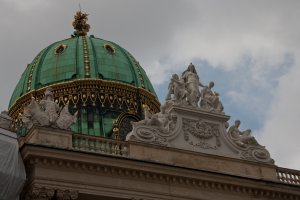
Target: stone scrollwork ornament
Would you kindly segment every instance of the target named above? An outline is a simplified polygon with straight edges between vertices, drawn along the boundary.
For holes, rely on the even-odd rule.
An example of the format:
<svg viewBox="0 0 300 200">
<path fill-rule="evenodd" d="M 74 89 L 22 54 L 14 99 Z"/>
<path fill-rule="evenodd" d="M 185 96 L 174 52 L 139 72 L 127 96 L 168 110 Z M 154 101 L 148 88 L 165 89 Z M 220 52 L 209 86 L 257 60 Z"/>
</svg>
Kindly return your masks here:
<svg viewBox="0 0 300 200">
<path fill-rule="evenodd" d="M 270 158 L 270 154 L 269 153 L 263 146 L 257 147 L 250 146 L 247 148 L 248 149 L 241 152 L 241 158 L 246 160 L 257 161 L 264 162 L 266 161 L 270 163 L 274 163 L 273 159 Z"/>
<path fill-rule="evenodd" d="M 58 128 L 66 130 L 70 129 L 71 125 L 76 122 L 77 118 L 77 112 L 73 115 L 69 112 L 68 107 L 68 105 L 65 105 L 61 110 L 58 104 L 54 101 L 52 90 L 51 88 L 47 88 L 45 92 L 45 96 L 44 97 L 39 103 L 32 97 L 30 104 L 26 107 L 25 106 L 23 114 L 20 114 L 20 117 L 24 125 L 29 129 L 34 125 L 41 126 L 45 126 Z"/>
<path fill-rule="evenodd" d="M 151 114 L 148 107 L 144 105 L 145 119 L 138 122 L 132 122 L 133 128 L 132 132 L 131 132 L 126 136 L 126 140 L 136 141 L 140 141 L 148 143 L 157 144 L 167 146 L 167 140 L 174 135 L 175 123 L 176 125 L 177 120 L 176 116 L 173 116 L 166 112 L 166 105 L 162 105 L 161 107 L 161 111 L 160 112 L 155 114 Z"/>
</svg>

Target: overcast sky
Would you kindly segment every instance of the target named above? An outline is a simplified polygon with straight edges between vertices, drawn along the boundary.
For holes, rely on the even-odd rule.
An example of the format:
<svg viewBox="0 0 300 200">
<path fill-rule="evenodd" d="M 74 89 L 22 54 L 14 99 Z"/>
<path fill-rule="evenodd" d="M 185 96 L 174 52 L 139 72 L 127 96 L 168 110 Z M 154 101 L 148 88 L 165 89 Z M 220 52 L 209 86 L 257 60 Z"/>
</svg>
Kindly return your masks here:
<svg viewBox="0 0 300 200">
<path fill-rule="evenodd" d="M 215 0 L 186 0 L 182 1 L 176 0 L 94 0 L 96 1 L 81 1 L 81 8 L 89 14 L 90 33 L 98 37 L 115 42 L 131 52 L 144 68 L 149 76 L 161 101 L 164 99 L 169 78 L 174 73 L 181 73 L 192 61 L 195 65 L 201 80 L 206 85 L 210 81 L 215 81 L 215 88 L 221 95 L 221 99 L 224 105 L 226 114 L 231 116 L 230 124 L 236 119 L 242 120 L 241 129 L 251 128 L 254 135 L 258 138 L 259 142 L 269 150 L 277 165 L 290 168 L 300 169 L 300 77 L 300 1 L 296 0 L 251 0 L 246 1 L 234 0 L 219 1 Z M 27 64 L 44 48 L 54 42 L 68 38 L 73 31 L 71 24 L 75 12 L 78 8 L 79 1 L 55 0 L 0 0 L 0 22 L 1 26 L 0 49 L 0 110 L 6 109 L 12 92 Z"/>
</svg>

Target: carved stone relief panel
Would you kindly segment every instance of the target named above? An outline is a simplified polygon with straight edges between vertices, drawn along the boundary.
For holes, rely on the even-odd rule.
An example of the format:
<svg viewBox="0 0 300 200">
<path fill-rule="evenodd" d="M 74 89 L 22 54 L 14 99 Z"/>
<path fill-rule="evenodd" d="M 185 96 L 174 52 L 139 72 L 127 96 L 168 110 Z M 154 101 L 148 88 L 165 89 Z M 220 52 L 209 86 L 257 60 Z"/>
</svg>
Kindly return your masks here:
<svg viewBox="0 0 300 200">
<path fill-rule="evenodd" d="M 216 149 L 221 146 L 220 138 L 219 125 L 214 123 L 208 122 L 206 122 L 202 120 L 195 120 L 191 119 L 183 118 L 183 125 L 182 129 L 184 134 L 184 138 L 186 142 L 193 146 L 205 149 Z"/>
</svg>

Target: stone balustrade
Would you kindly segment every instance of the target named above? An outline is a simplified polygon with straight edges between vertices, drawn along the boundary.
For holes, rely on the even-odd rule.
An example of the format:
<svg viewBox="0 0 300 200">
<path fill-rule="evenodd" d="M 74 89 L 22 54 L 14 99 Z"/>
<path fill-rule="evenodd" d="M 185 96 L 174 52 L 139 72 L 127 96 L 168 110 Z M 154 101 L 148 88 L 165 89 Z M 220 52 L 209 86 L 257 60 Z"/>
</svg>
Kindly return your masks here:
<svg viewBox="0 0 300 200">
<path fill-rule="evenodd" d="M 98 153 L 115 155 L 120 156 L 128 156 L 129 151 L 129 147 L 128 142 L 121 141 L 115 140 L 99 137 L 85 135 L 77 134 L 73 134 L 72 137 L 73 144 L 73 148 L 78 150 L 92 152 Z"/>
<path fill-rule="evenodd" d="M 284 168 L 277 167 L 277 177 L 280 182 L 296 185 L 299 185 L 300 187 L 300 171 Z"/>
</svg>

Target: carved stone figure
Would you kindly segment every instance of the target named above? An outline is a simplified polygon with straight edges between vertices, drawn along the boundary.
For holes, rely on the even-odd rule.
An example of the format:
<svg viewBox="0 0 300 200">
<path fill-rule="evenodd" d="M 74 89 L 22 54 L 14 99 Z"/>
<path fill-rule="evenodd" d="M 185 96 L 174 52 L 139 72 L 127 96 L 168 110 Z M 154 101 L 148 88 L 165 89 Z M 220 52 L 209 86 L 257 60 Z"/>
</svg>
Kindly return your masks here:
<svg viewBox="0 0 300 200">
<path fill-rule="evenodd" d="M 170 116 L 167 112 L 166 114 L 166 107 L 165 105 L 161 105 L 161 111 L 159 113 L 153 114 L 149 120 L 147 121 L 146 125 L 152 126 L 156 126 L 159 130 L 164 132 L 169 130 L 169 126 Z"/>
<path fill-rule="evenodd" d="M 58 118 L 58 113 L 60 109 L 58 104 L 55 102 L 54 101 L 52 90 L 51 88 L 47 88 L 45 92 L 45 96 L 44 96 L 43 100 L 41 100 L 39 104 L 44 111 L 48 116 L 49 120 L 51 124 L 55 123 L 55 122 Z"/>
<path fill-rule="evenodd" d="M 171 97 L 172 93 L 174 96 L 174 83 L 173 79 L 177 78 L 176 77 L 176 75 L 178 79 L 178 75 L 177 74 L 173 74 L 169 84 L 168 87 L 168 94 L 166 96 L 165 100 L 168 101 L 172 99 Z"/>
<path fill-rule="evenodd" d="M 188 93 L 187 98 L 187 100 L 188 104 L 194 107 L 198 107 L 198 103 L 200 98 L 200 95 L 199 86 L 204 87 L 202 83 L 200 82 L 199 77 L 197 74 L 195 67 L 191 62 L 187 69 L 183 72 L 181 77 L 184 81 L 186 85 L 186 89 Z"/>
<path fill-rule="evenodd" d="M 51 124 L 49 119 L 48 114 L 43 111 L 40 106 L 36 101 L 34 97 L 33 96 L 30 103 L 26 108 L 25 106 L 24 111 L 22 115 L 21 114 L 21 118 L 25 126 L 30 129 L 33 125 L 48 126 L 52 125 Z"/>
<path fill-rule="evenodd" d="M 234 125 L 233 125 L 229 128 L 228 133 L 235 142 L 238 145 L 242 147 L 246 147 L 249 145 L 260 146 L 256 140 L 251 134 L 251 130 L 249 129 L 248 129 L 244 131 L 240 131 L 239 128 L 241 122 L 239 121 L 241 120 L 236 120 Z"/>
<path fill-rule="evenodd" d="M 60 113 L 59 110 L 59 106 L 54 100 L 52 90 L 51 88 L 47 88 L 45 92 L 45 97 L 40 102 L 40 103 L 37 102 L 33 96 L 30 103 L 30 104 L 24 108 L 24 113 L 19 115 L 24 125 L 29 129 L 34 125 L 41 126 L 46 126 L 57 127 L 61 129 L 70 129 L 70 126 L 76 121 L 77 117 L 77 112 L 73 115 L 69 113 L 68 109 L 68 105 L 64 106 Z"/>
<path fill-rule="evenodd" d="M 214 82 L 210 82 L 209 85 L 204 87 L 201 91 L 201 98 L 200 107 L 205 109 L 209 111 L 213 111 L 222 112 L 224 108 L 220 100 L 219 99 L 219 94 L 216 92 L 212 91 L 212 89 L 214 86 Z"/>
<path fill-rule="evenodd" d="M 143 105 L 143 109 L 145 118 L 143 120 L 136 122 L 134 121 L 130 122 L 133 126 L 135 125 L 140 125 L 138 124 L 143 125 L 144 125 L 148 123 L 148 122 L 151 118 L 152 114 L 151 115 L 150 110 L 148 106 L 147 105 Z"/>
<path fill-rule="evenodd" d="M 145 115 L 145 119 L 138 122 L 132 122 L 133 126 L 140 125 L 153 126 L 164 132 L 169 130 L 169 126 L 170 116 L 167 112 L 166 114 L 166 107 L 165 105 L 161 105 L 161 110 L 159 113 L 151 114 L 149 111 L 149 110 L 148 106 L 145 106 L 144 109 Z"/>
<path fill-rule="evenodd" d="M 72 124 L 76 122 L 77 118 L 78 111 L 73 115 L 69 112 L 68 107 L 69 106 L 64 106 L 64 107 L 61 111 L 59 117 L 56 122 L 56 124 L 58 128 L 68 130 L 71 126 Z"/>
<path fill-rule="evenodd" d="M 0 115 L 0 128 L 6 129 L 9 130 L 12 122 L 12 118 L 9 116 L 7 111 L 2 111 Z"/>
<path fill-rule="evenodd" d="M 173 74 L 169 84 L 168 90 L 169 89 L 168 93 L 166 97 L 166 101 L 173 100 L 177 103 L 175 104 L 186 104 L 186 98 L 188 93 L 186 89 L 184 79 L 180 78 L 180 80 L 177 74 Z M 173 93 L 173 98 L 171 98 L 171 96 Z"/>
</svg>

